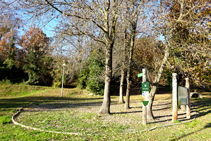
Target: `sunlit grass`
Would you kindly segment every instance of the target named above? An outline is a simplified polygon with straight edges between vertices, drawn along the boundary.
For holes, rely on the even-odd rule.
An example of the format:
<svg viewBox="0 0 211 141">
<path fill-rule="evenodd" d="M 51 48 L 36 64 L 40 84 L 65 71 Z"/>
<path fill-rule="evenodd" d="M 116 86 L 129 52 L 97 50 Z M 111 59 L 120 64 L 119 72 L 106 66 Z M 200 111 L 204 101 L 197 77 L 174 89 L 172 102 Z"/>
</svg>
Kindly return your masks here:
<svg viewBox="0 0 211 141">
<path fill-rule="evenodd" d="M 0 116 L 0 124 L 6 124 L 11 123 L 12 119 L 11 121 L 11 116 L 9 115 L 2 115 L 4 116 Z"/>
<path fill-rule="evenodd" d="M 152 128 L 156 126 L 163 126 L 162 122 L 160 123 L 150 123 L 143 127 L 141 120 L 141 114 L 125 114 L 124 106 L 120 107 L 118 113 L 107 115 L 98 115 L 97 111 L 93 111 L 93 108 L 102 104 L 103 96 L 89 96 L 88 92 L 76 88 L 74 89 L 64 89 L 64 96 L 60 98 L 60 93 L 61 89 L 57 88 L 49 88 L 44 90 L 36 89 L 32 95 L 25 96 L 12 94 L 7 97 L 0 98 L 0 116 L 3 120 L 0 119 L 0 140 L 74 140 L 210 140 L 211 124 L 211 101 L 209 92 L 206 95 L 204 99 L 191 99 L 194 106 L 190 108 L 195 108 L 198 113 L 198 117 L 190 123 L 181 124 L 157 129 L 150 131 L 140 132 L 143 130 Z M 24 110 L 16 120 L 25 125 L 46 130 L 65 132 L 80 133 L 80 135 L 69 135 L 52 133 L 42 132 L 25 129 L 19 126 L 16 126 L 11 123 L 11 116 L 21 107 L 31 103 L 34 103 Z M 112 106 L 118 105 L 118 96 L 111 96 Z M 155 100 L 164 100 L 169 99 L 169 95 L 158 95 Z M 140 101 L 140 95 L 131 96 L 131 101 Z M 135 111 L 141 110 L 141 106 L 133 107 Z M 79 108 L 85 108 L 86 110 L 82 112 Z M 87 104 L 94 104 L 91 106 L 87 106 Z M 27 87 L 20 86 L 24 89 Z M 125 122 L 119 122 L 120 120 Z M 6 122 L 1 122 L 6 120 Z"/>
<path fill-rule="evenodd" d="M 49 87 L 37 86 L 33 86 L 27 85 L 24 83 L 22 83 L 18 85 L 8 84 L 1 84 L 0 87 L 0 97 L 6 97 L 4 98 L 11 97 L 11 98 L 18 97 L 22 97 L 35 95 L 42 92 L 48 91 L 54 88 Z"/>
</svg>

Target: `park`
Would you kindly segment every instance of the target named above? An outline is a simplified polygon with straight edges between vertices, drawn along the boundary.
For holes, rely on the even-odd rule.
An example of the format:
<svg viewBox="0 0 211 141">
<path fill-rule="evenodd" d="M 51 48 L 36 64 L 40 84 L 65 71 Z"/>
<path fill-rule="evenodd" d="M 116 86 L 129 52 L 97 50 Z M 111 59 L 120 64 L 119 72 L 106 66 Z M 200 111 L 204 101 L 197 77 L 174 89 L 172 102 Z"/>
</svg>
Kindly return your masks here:
<svg viewBox="0 0 211 141">
<path fill-rule="evenodd" d="M 132 94 L 131 99 L 131 109 L 125 109 L 123 104 L 118 103 L 119 96 L 111 96 L 111 115 L 99 115 L 98 112 L 102 102 L 103 97 L 99 95 L 91 95 L 85 90 L 81 90 L 77 88 L 64 88 L 63 97 L 60 96 L 61 89 L 59 88 L 39 87 L 25 86 L 23 87 L 30 87 L 24 89 L 36 89 L 25 96 L 18 95 L 14 96 L 1 97 L 0 101 L 1 105 L 1 115 L 9 115 L 9 123 L 6 122 L 1 124 L 0 138 L 3 140 L 81 140 L 143 140 L 178 140 L 185 140 L 189 139 L 198 140 L 203 140 L 210 139 L 210 120 L 211 114 L 210 110 L 211 106 L 211 92 L 200 92 L 203 94 L 203 98 L 191 98 L 191 119 L 186 119 L 186 112 L 179 110 L 178 113 L 178 118 L 176 122 L 172 122 L 171 93 L 163 91 L 159 94 L 156 95 L 153 107 L 153 112 L 156 120 L 151 121 L 147 121 L 147 125 L 142 125 L 142 111 L 141 94 Z M 13 119 L 19 124 L 12 124 L 11 117 L 17 113 L 20 111 L 19 115 Z M 11 87 L 11 84 L 5 84 L 0 86 L 1 87 L 1 93 L 5 93 L 2 90 L 5 87 Z M 24 86 L 13 86 L 17 88 Z M 3 122 L 2 117 L 0 122 Z"/>
<path fill-rule="evenodd" d="M 129 0 L 11 0 L 1 0 L 0 5 L 0 140 L 79 140 L 164 140 L 211 140 L 211 37 L 211 9 L 210 0 Z"/>
</svg>

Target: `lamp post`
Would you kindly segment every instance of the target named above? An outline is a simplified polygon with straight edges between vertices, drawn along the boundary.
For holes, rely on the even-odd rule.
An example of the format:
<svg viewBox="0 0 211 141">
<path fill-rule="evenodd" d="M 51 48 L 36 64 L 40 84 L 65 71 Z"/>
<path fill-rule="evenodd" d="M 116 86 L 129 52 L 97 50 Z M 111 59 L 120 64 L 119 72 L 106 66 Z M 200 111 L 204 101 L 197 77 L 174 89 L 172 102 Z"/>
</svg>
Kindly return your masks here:
<svg viewBox="0 0 211 141">
<path fill-rule="evenodd" d="M 64 69 L 66 64 L 64 62 L 63 67 L 63 69 L 62 82 L 61 94 L 61 98 L 63 95 L 63 88 L 64 76 Z"/>
</svg>

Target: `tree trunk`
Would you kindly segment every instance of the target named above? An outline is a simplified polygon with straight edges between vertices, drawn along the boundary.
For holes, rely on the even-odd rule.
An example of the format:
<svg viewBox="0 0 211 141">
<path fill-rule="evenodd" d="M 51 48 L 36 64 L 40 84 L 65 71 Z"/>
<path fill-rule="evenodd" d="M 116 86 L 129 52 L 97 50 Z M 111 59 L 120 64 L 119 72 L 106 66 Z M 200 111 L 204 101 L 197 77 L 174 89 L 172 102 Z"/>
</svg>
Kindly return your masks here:
<svg viewBox="0 0 211 141">
<path fill-rule="evenodd" d="M 170 50 L 170 45 L 168 42 L 165 48 L 165 52 L 164 57 L 162 61 L 162 63 L 157 74 L 153 83 L 153 85 L 149 95 L 149 102 L 147 108 L 147 115 L 148 119 L 154 120 L 154 117 L 152 111 L 152 107 L 155 95 L 158 85 L 160 81 L 161 76 L 163 72 L 163 71 L 168 59 Z M 173 36 L 173 28 L 170 33 L 170 41 Z"/>
<path fill-rule="evenodd" d="M 102 106 L 99 112 L 99 114 L 110 114 L 110 91 L 111 87 L 112 71 L 112 54 L 113 46 L 115 41 L 116 23 L 118 16 L 117 11 L 118 11 L 116 7 L 117 5 L 117 0 L 115 0 L 113 1 L 113 5 L 114 9 L 112 11 L 112 23 L 110 28 L 109 23 L 109 8 L 106 9 L 104 13 L 105 14 L 104 17 L 105 21 L 104 22 L 105 28 L 106 30 L 104 31 L 106 40 L 106 58 L 105 67 L 106 71 L 105 78 L 104 97 Z"/>
<path fill-rule="evenodd" d="M 163 70 L 167 62 L 169 55 L 170 48 L 168 44 L 166 46 L 165 53 L 162 63 L 159 69 L 158 73 L 156 77 L 152 88 L 149 95 L 149 101 L 147 109 L 147 115 L 148 119 L 154 120 L 154 117 L 152 111 L 152 107 L 155 95 L 160 79 L 163 72 Z"/>
<path fill-rule="evenodd" d="M 131 65 L 133 53 L 134 43 L 135 39 L 135 35 L 136 27 L 137 19 L 136 22 L 135 21 L 132 25 L 131 38 L 130 42 L 129 57 L 129 62 L 127 68 L 128 66 L 127 75 L 127 84 L 126 97 L 125 108 L 128 109 L 131 107 L 129 105 L 130 101 L 130 90 L 131 84 L 132 82 L 130 81 L 131 73 Z"/>
<path fill-rule="evenodd" d="M 106 49 L 106 66 L 105 64 L 106 69 L 105 82 L 104 93 L 104 97 L 102 106 L 99 112 L 99 114 L 110 114 L 110 90 L 111 86 L 112 70 L 112 52 L 113 44 L 114 43 L 110 44 L 109 45 Z"/>
<path fill-rule="evenodd" d="M 121 77 L 120 84 L 119 97 L 119 103 L 124 103 L 123 92 L 123 85 L 125 72 L 124 71 L 124 67 L 121 71 Z"/>
<path fill-rule="evenodd" d="M 149 97 L 149 102 L 147 106 L 147 115 L 148 119 L 149 119 L 153 120 L 154 118 L 153 111 L 152 113 L 152 108 L 154 100 L 154 97 L 156 92 L 157 86 L 155 86 L 157 85 L 153 86 L 150 92 Z"/>
<path fill-rule="evenodd" d="M 154 117 L 152 111 L 152 107 L 156 91 L 162 74 L 164 68 L 167 62 L 170 52 L 170 48 L 172 45 L 173 38 L 174 32 L 174 30 L 177 24 L 180 23 L 181 20 L 188 15 L 187 13 L 191 11 L 188 11 L 185 15 L 183 12 L 184 4 L 184 0 L 181 4 L 181 9 L 179 18 L 177 19 L 170 29 L 168 40 L 165 48 L 165 52 L 163 60 L 156 77 L 155 76 L 155 81 L 154 79 L 152 90 L 150 92 L 150 100 L 147 108 L 148 108 L 147 116 L 149 119 L 153 119 L 154 121 Z"/>
<path fill-rule="evenodd" d="M 126 40 L 127 36 L 126 28 L 125 27 L 125 31 L 124 35 L 125 33 L 124 41 L 124 45 L 123 56 L 122 54 L 123 57 L 122 62 L 121 77 L 120 84 L 119 97 L 120 95 L 119 99 L 119 103 L 124 103 L 123 92 L 123 88 L 125 87 L 123 87 L 125 72 L 125 62 L 126 58 L 125 60 L 126 56 L 124 55 L 126 55 L 125 51 L 126 53 L 126 46 L 127 46 L 126 42 L 127 38 Z"/>
<path fill-rule="evenodd" d="M 127 79 L 127 86 L 126 95 L 125 108 L 128 109 L 130 108 L 130 104 L 129 106 L 130 102 L 130 88 L 131 84 L 130 77 L 130 70 L 128 66 Z"/>
</svg>

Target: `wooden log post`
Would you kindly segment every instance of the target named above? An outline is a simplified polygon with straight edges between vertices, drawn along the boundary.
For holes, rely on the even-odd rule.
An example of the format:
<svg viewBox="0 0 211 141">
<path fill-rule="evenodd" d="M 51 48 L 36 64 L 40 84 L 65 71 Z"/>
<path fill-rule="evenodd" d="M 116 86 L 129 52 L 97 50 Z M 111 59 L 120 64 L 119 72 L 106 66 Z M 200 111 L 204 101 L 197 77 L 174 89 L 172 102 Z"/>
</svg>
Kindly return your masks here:
<svg viewBox="0 0 211 141">
<path fill-rule="evenodd" d="M 145 106 L 142 102 L 142 113 L 143 125 L 146 125 L 147 123 L 147 106 Z M 146 69 L 142 69 L 143 74 L 142 81 L 142 82 L 146 82 Z"/>
<path fill-rule="evenodd" d="M 186 87 L 188 92 L 187 99 L 186 112 L 186 118 L 189 119 L 190 119 L 190 91 L 189 78 L 184 79 L 186 80 L 186 84 L 185 87 Z"/>
<path fill-rule="evenodd" d="M 176 79 L 177 74 L 175 73 L 173 73 L 172 76 L 172 96 L 173 100 L 172 98 L 173 102 L 172 100 L 173 105 L 171 106 L 173 107 L 172 110 L 173 108 L 172 115 L 172 122 L 175 122 L 177 119 L 178 110 L 177 107 L 177 77 Z"/>
</svg>

